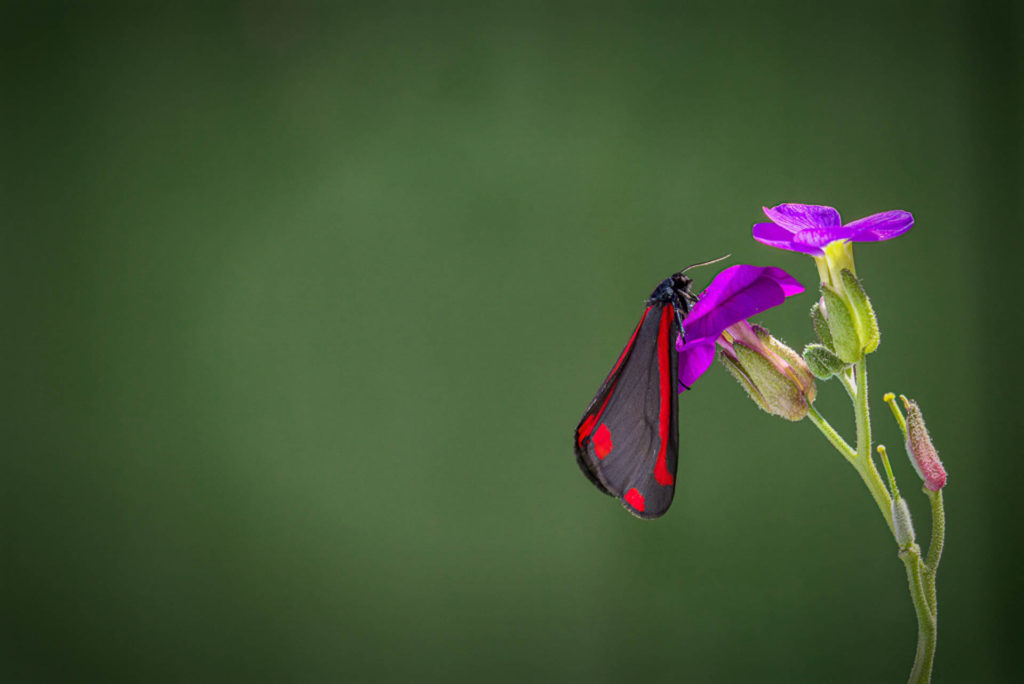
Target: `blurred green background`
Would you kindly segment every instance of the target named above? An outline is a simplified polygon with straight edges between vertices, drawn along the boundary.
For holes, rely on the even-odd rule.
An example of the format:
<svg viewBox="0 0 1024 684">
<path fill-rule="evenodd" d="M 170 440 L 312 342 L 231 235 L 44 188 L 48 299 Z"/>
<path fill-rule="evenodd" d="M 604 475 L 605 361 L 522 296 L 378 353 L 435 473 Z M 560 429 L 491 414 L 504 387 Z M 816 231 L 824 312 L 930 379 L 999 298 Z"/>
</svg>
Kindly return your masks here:
<svg viewBox="0 0 1024 684">
<path fill-rule="evenodd" d="M 857 3 L 838 10 L 796 0 L 770 3 L 499 4 L 234 2 L 210 4 L 5 3 L 0 19 L 2 37 L 3 473 L 3 675 L 7 681 L 646 681 L 904 681 L 912 662 L 917 627 L 894 545 L 861 481 L 808 423 L 792 424 L 761 414 L 717 365 L 681 403 L 682 450 L 675 506 L 656 523 L 634 520 L 578 473 L 570 445 L 573 427 L 630 333 L 653 285 L 684 265 L 732 252 L 733 263 L 778 264 L 814 287 L 812 260 L 758 245 L 748 235 L 763 206 L 789 201 L 835 205 L 847 220 L 898 207 L 915 213 L 916 229 L 895 241 L 858 247 L 858 266 L 878 309 L 884 340 L 871 365 L 876 441 L 889 445 L 924 538 L 929 514 L 880 394 L 891 389 L 919 399 L 949 472 L 947 550 L 939 578 L 940 632 L 935 681 L 1014 681 L 1020 674 L 1019 398 L 1021 333 L 1017 258 L 1021 252 L 1021 13 L 1019 3 Z M 811 340 L 808 293 L 759 319 L 796 348 Z M 841 387 L 821 385 L 819 407 L 849 436 L 853 425 Z M 702 288 L 714 270 L 694 272 Z"/>
</svg>

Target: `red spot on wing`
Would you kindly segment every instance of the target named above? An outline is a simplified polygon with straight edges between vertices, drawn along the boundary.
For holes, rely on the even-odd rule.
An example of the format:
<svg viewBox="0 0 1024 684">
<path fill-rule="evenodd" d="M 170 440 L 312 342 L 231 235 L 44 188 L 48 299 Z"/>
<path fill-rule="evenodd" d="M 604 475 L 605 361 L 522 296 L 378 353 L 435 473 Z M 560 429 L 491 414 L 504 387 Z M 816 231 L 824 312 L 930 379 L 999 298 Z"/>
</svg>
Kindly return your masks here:
<svg viewBox="0 0 1024 684">
<path fill-rule="evenodd" d="M 623 498 L 632 507 L 639 512 L 643 512 L 645 509 L 645 497 L 635 488 L 630 488 L 625 494 Z"/>
<path fill-rule="evenodd" d="M 668 471 L 666 456 L 669 439 L 671 415 L 671 393 L 674 389 L 671 376 L 671 366 L 669 354 L 671 324 L 674 316 L 674 308 L 670 305 L 664 305 L 662 311 L 658 336 L 658 359 L 660 386 L 659 427 L 660 446 L 658 452 L 654 470 L 655 479 L 661 485 L 666 486 L 674 484 L 674 475 Z"/>
<path fill-rule="evenodd" d="M 602 423 L 597 429 L 594 435 L 592 442 L 594 446 L 595 453 L 599 459 L 602 459 L 610 453 L 613 448 L 613 444 L 610 431 L 606 425 Z"/>
</svg>

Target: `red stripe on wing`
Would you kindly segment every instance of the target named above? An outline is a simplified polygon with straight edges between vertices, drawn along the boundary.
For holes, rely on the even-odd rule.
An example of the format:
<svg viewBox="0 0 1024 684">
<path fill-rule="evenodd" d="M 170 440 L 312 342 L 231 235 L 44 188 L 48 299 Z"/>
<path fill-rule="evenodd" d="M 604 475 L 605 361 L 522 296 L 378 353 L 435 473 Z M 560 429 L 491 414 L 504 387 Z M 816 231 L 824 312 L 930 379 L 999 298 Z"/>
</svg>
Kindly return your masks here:
<svg viewBox="0 0 1024 684">
<path fill-rule="evenodd" d="M 613 384 L 599 410 L 592 414 L 588 415 L 579 428 L 578 443 L 582 449 L 583 439 L 589 436 L 603 413 L 610 399 L 614 392 L 616 380 Z M 648 306 L 645 310 L 631 337 L 609 375 L 609 377 L 613 377 L 619 369 L 621 365 L 631 350 L 635 341 L 636 337 L 652 307 Z"/>
<path fill-rule="evenodd" d="M 611 372 L 610 375 L 614 375 L 619 368 L 633 346 L 635 339 L 647 315 L 650 311 L 652 307 L 648 306 L 645 309 L 640 321 L 636 327 L 630 339 L 616 363 Z"/>
<path fill-rule="evenodd" d="M 669 353 L 675 351 L 670 349 L 670 334 L 672 322 L 675 314 L 673 306 L 667 305 L 662 307 L 662 311 L 658 335 L 658 359 L 660 386 L 659 427 L 660 446 L 658 452 L 654 470 L 655 479 L 662 486 L 674 485 L 674 475 L 668 471 L 666 457 L 667 448 L 670 434 L 671 418 L 671 393 L 674 389 L 671 376 L 671 361 Z"/>
</svg>

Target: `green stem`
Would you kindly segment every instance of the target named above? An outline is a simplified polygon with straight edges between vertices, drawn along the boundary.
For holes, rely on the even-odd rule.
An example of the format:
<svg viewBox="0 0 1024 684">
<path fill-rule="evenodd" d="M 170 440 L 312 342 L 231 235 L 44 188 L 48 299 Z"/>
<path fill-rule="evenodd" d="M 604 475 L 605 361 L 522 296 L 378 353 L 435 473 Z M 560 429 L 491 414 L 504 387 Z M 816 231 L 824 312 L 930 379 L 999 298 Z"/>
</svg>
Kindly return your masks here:
<svg viewBox="0 0 1024 684">
<path fill-rule="evenodd" d="M 891 517 L 891 500 L 890 495 L 873 464 L 869 459 L 867 468 L 863 466 L 865 460 L 849 445 L 811 404 L 808 409 L 808 416 L 812 422 L 840 454 L 853 466 L 867 486 L 890 530 L 894 534 L 894 529 Z"/>
<path fill-rule="evenodd" d="M 941 492 L 926 491 L 932 505 L 932 536 L 926 561 L 922 561 L 920 548 L 915 542 L 901 549 L 898 555 L 906 568 L 910 591 L 918 622 L 918 642 L 914 665 L 909 680 L 910 684 L 926 684 L 930 681 L 937 639 L 937 611 L 935 578 L 944 543 L 944 512 Z M 856 364 L 852 375 L 843 372 L 839 377 L 854 406 L 857 438 L 855 451 L 820 414 L 811 404 L 807 415 L 826 438 L 855 468 L 867 487 L 895 538 L 895 531 L 892 516 L 892 498 L 880 476 L 871 454 L 871 432 L 866 363 L 866 358 Z M 897 488 L 890 472 L 894 493 Z"/>
<path fill-rule="evenodd" d="M 868 403 L 868 394 L 866 364 L 866 357 L 856 364 L 856 386 L 855 409 L 857 440 L 857 450 L 858 456 L 870 461 L 871 457 L 870 451 L 871 437 L 870 415 Z"/>
<path fill-rule="evenodd" d="M 856 458 L 856 453 L 827 421 L 816 409 L 813 404 L 808 406 L 808 416 L 817 427 L 839 453 L 843 455 L 849 462 L 853 463 Z"/>
<path fill-rule="evenodd" d="M 867 460 L 863 460 L 858 453 L 855 468 L 869 490 L 890 531 L 895 535 L 895 531 L 892 519 L 891 507 L 892 503 L 890 495 L 884 483 L 869 456 Z"/>
<path fill-rule="evenodd" d="M 854 465 L 875 501 L 891 532 L 894 532 L 891 508 L 891 497 L 875 466 L 871 452 L 871 433 L 866 364 L 866 357 L 856 364 L 856 394 L 854 402 L 857 438 L 857 458 Z"/>
<path fill-rule="evenodd" d="M 936 576 L 944 545 L 945 525 L 943 498 L 941 490 L 936 492 L 923 488 L 931 503 L 932 515 L 932 531 L 924 571 L 924 586 L 932 618 L 937 619 Z"/>
<path fill-rule="evenodd" d="M 915 660 L 909 680 L 909 684 L 926 684 L 930 681 L 936 645 L 937 627 L 936 619 L 930 608 L 924 585 L 924 565 L 921 560 L 920 549 L 917 544 L 913 544 L 908 548 L 901 551 L 899 556 L 906 566 L 909 586 L 917 617 L 919 630 L 918 643 Z"/>
<path fill-rule="evenodd" d="M 851 367 L 840 372 L 836 376 L 840 381 L 846 391 L 852 402 L 856 402 L 856 393 L 855 382 L 853 379 L 853 370 Z"/>
</svg>

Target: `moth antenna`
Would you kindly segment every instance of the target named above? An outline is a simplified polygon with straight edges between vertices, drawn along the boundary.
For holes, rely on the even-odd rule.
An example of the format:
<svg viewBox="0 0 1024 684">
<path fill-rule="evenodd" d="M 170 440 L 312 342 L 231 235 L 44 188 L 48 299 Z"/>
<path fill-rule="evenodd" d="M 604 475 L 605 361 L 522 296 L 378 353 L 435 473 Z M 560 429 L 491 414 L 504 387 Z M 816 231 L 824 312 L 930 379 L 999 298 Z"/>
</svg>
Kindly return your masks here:
<svg viewBox="0 0 1024 684">
<path fill-rule="evenodd" d="M 683 269 L 680 273 L 684 273 L 691 269 L 711 265 L 720 262 L 731 257 L 731 254 L 727 254 L 723 256 L 709 261 L 707 261 L 693 264 Z"/>
</svg>

